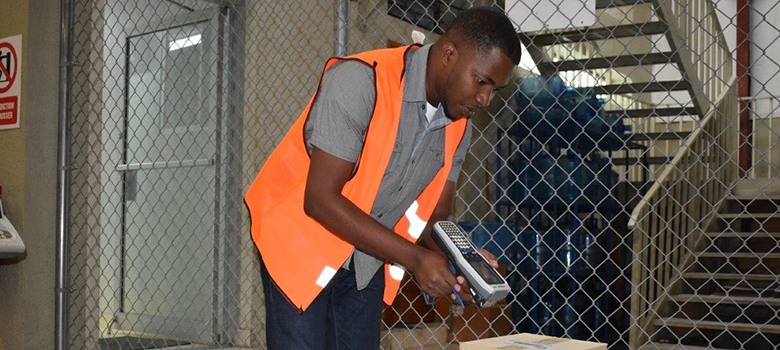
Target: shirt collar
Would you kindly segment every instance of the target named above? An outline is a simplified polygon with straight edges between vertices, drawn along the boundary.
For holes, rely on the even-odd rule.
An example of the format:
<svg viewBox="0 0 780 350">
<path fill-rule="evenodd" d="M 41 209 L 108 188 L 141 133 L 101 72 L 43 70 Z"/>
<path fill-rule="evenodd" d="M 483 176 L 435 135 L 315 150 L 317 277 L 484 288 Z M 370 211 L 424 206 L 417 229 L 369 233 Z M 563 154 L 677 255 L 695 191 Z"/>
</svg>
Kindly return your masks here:
<svg viewBox="0 0 780 350">
<path fill-rule="evenodd" d="M 425 107 L 427 102 L 426 85 L 426 77 L 428 56 L 432 45 L 430 44 L 410 52 L 407 61 L 406 84 L 405 82 L 403 101 L 406 102 L 421 103 L 421 107 Z M 444 115 L 442 107 L 441 106 L 434 116 L 429 124 L 428 122 L 425 113 L 419 113 L 420 118 L 428 125 L 428 128 L 435 129 L 444 127 L 450 124 L 451 120 Z"/>
<path fill-rule="evenodd" d="M 410 51 L 407 60 L 406 83 L 405 81 L 403 101 L 408 102 L 427 102 L 426 89 L 426 83 L 427 61 L 429 52 L 432 45 L 430 44 L 415 50 Z"/>
</svg>

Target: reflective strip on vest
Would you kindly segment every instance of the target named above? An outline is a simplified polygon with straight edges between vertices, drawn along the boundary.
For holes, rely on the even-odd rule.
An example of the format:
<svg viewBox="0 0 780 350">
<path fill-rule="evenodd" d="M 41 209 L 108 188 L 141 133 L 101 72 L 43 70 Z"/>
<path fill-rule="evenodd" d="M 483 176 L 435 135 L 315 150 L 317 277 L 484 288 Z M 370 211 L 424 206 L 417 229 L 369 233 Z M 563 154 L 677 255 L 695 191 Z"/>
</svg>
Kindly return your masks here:
<svg viewBox="0 0 780 350">
<path fill-rule="evenodd" d="M 418 202 L 415 200 L 405 213 L 406 218 L 409 222 L 408 232 L 411 237 L 418 240 L 427 224 L 427 222 L 421 219 L 417 214 L 417 210 L 419 206 Z"/>
<path fill-rule="evenodd" d="M 400 266 L 396 264 L 390 264 L 389 267 L 389 271 L 390 277 L 394 279 L 395 280 L 400 281 L 402 280 L 405 273 L 405 269 Z"/>
<path fill-rule="evenodd" d="M 318 278 L 316 282 L 317 285 L 323 288 L 325 288 L 328 283 L 335 275 L 337 271 L 337 270 L 332 267 L 328 266 L 325 266 L 322 272 Z"/>
</svg>

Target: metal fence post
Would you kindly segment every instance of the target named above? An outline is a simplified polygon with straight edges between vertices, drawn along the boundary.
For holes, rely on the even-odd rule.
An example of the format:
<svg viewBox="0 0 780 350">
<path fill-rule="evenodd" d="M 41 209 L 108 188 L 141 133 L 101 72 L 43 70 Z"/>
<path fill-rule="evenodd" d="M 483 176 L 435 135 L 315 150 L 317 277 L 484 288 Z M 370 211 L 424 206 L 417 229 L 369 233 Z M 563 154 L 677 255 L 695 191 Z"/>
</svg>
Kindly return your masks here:
<svg viewBox="0 0 780 350">
<path fill-rule="evenodd" d="M 56 266 L 55 309 L 55 350 L 64 350 L 68 349 L 68 330 L 69 270 L 69 255 L 70 250 L 69 237 L 70 224 L 69 191 L 70 153 L 70 123 L 69 116 L 71 71 L 73 66 L 72 43 L 73 4 L 71 0 L 62 0 L 60 55 L 60 77 L 58 131 L 58 164 L 57 187 L 57 230 L 56 247 L 57 251 Z"/>
</svg>

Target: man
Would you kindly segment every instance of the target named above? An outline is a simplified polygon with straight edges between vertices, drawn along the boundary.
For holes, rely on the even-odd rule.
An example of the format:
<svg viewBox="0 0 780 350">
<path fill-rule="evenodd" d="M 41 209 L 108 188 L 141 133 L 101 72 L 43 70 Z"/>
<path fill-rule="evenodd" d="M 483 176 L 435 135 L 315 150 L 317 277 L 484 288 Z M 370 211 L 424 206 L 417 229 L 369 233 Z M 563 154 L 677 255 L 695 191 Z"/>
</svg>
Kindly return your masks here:
<svg viewBox="0 0 780 350">
<path fill-rule="evenodd" d="M 496 91 L 507 85 L 520 57 L 520 44 L 512 24 L 503 13 L 482 7 L 464 11 L 434 45 L 371 51 L 327 62 L 322 81 L 312 100 L 261 170 L 245 198 L 252 217 L 252 236 L 261 254 L 263 283 L 266 302 L 267 341 L 270 349 L 378 349 L 380 336 L 382 301 L 391 304 L 405 271 L 411 272 L 423 291 L 437 297 L 459 292 L 469 301 L 464 278 L 450 273 L 447 260 L 429 236 L 432 223 L 449 218 L 457 179 L 471 136 L 469 117 L 489 103 Z M 496 266 L 495 256 L 488 259 Z"/>
</svg>

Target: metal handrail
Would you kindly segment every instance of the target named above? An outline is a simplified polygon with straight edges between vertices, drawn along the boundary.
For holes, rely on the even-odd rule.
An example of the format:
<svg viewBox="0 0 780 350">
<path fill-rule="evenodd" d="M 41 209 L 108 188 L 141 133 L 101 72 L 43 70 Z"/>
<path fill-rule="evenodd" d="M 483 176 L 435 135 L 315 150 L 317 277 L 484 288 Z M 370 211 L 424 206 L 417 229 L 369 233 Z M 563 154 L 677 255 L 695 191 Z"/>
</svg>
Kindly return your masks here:
<svg viewBox="0 0 780 350">
<path fill-rule="evenodd" d="M 733 160 L 737 150 L 738 129 L 737 124 L 739 102 L 736 95 L 736 77 L 729 79 L 728 88 L 723 90 L 702 121 L 677 152 L 672 160 L 631 213 L 628 225 L 633 237 L 633 251 L 631 313 L 636 323 L 631 328 L 631 348 L 639 348 L 653 331 L 654 321 L 668 309 L 668 296 L 674 294 L 679 285 L 679 275 L 691 263 L 692 251 L 696 251 L 702 243 L 702 231 L 708 224 L 728 191 L 729 186 L 737 177 L 736 164 Z"/>
<path fill-rule="evenodd" d="M 687 138 L 685 143 L 675 155 L 672 161 L 649 190 L 643 197 L 633 211 L 630 217 L 628 225 L 629 229 L 634 229 L 642 212 L 647 209 L 651 201 L 663 187 L 675 169 L 679 169 L 681 163 L 684 158 L 690 151 L 694 143 L 698 141 L 704 131 L 705 127 L 715 118 L 717 114 L 714 109 L 710 109 L 705 118 L 692 134 Z M 723 90 L 714 105 L 722 103 L 730 90 Z M 729 84 L 732 85 L 736 81 L 736 77 L 732 77 Z"/>
<path fill-rule="evenodd" d="M 120 164 L 116 166 L 116 171 L 149 170 L 154 169 L 177 168 L 191 167 L 208 166 L 213 166 L 216 161 L 212 158 L 207 158 L 203 159 L 175 160 L 169 161 L 147 162 L 143 162 Z"/>
</svg>

